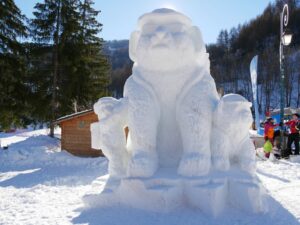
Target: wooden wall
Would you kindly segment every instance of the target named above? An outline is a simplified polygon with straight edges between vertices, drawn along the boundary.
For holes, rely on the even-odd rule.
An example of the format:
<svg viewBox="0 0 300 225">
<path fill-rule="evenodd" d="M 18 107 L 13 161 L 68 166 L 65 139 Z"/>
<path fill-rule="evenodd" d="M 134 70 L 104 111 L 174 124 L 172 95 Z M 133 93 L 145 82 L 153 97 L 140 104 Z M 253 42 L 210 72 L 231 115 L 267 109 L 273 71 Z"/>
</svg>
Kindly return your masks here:
<svg viewBox="0 0 300 225">
<path fill-rule="evenodd" d="M 92 112 L 73 118 L 68 119 L 70 120 L 63 121 L 60 123 L 61 129 L 61 148 L 73 154 L 78 156 L 91 157 L 103 156 L 102 152 L 91 148 L 91 139 L 90 124 L 98 121 L 97 115 L 93 112 Z"/>
</svg>

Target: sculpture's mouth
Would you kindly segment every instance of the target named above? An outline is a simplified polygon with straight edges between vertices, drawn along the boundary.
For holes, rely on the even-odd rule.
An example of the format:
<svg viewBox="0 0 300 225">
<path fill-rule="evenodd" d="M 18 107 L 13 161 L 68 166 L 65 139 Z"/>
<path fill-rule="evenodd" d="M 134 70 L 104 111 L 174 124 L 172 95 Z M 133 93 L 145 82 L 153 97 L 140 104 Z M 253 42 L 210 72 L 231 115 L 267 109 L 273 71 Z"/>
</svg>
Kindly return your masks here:
<svg viewBox="0 0 300 225">
<path fill-rule="evenodd" d="M 169 45 L 164 43 L 157 43 L 159 44 L 155 44 L 151 47 L 154 49 L 169 49 Z"/>
</svg>

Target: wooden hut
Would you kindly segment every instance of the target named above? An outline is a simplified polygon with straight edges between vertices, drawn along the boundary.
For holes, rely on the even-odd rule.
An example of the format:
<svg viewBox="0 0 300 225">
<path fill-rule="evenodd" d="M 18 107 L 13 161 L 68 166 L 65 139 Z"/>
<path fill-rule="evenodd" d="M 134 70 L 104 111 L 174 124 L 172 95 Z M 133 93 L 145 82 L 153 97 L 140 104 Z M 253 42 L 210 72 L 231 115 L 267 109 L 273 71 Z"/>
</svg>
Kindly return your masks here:
<svg viewBox="0 0 300 225">
<path fill-rule="evenodd" d="M 78 156 L 89 157 L 94 157 L 103 156 L 102 152 L 91 148 L 91 139 L 90 124 L 98 121 L 98 118 L 92 109 L 76 113 L 62 117 L 56 120 L 56 124 L 58 124 L 61 128 L 61 149 L 69 152 L 74 155 Z"/>
</svg>

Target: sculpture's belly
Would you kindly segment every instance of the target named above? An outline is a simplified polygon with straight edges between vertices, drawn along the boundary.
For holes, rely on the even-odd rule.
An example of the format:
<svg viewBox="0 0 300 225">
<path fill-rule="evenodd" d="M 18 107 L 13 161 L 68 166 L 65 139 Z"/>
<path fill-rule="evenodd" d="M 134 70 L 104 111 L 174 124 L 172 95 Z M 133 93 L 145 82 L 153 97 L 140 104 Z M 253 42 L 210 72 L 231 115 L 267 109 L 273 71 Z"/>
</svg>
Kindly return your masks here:
<svg viewBox="0 0 300 225">
<path fill-rule="evenodd" d="M 161 95 L 158 95 L 159 102 L 160 106 L 160 120 L 158 125 L 157 136 L 157 150 L 159 158 L 159 163 L 161 167 L 177 167 L 181 158 L 183 150 L 181 137 L 180 132 L 176 118 L 176 103 L 177 97 L 181 92 L 182 84 L 178 85 L 173 85 L 160 83 L 162 84 L 155 90 Z"/>
<path fill-rule="evenodd" d="M 161 117 L 158 125 L 157 140 L 157 149 L 159 158 L 159 162 L 161 167 L 177 167 L 182 154 L 182 143 L 179 129 L 178 125 L 176 121 L 175 111 L 175 107 L 171 107 L 169 108 L 164 105 L 161 109 Z"/>
</svg>

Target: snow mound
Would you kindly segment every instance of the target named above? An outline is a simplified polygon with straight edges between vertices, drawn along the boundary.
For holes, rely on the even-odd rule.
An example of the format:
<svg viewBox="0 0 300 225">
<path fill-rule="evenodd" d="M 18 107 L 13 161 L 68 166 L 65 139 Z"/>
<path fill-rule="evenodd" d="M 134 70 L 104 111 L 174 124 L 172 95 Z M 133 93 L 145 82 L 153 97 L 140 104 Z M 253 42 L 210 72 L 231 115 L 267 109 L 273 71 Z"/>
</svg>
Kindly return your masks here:
<svg viewBox="0 0 300 225">
<path fill-rule="evenodd" d="M 61 151 L 60 146 L 60 140 L 57 138 L 52 138 L 48 136 L 48 130 L 46 129 L 37 130 L 33 131 L 24 129 L 25 130 L 17 130 L 16 132 L 8 134 L 0 134 L 2 145 L 8 146 L 8 149 L 0 149 L 0 165 L 2 165 L 2 168 L 8 170 L 9 168 L 22 167 L 30 167 L 59 166 L 86 166 L 87 168 L 100 166 L 98 165 L 99 159 L 97 160 L 89 158 L 84 158 L 76 157 L 72 155 L 66 151 Z"/>
</svg>

